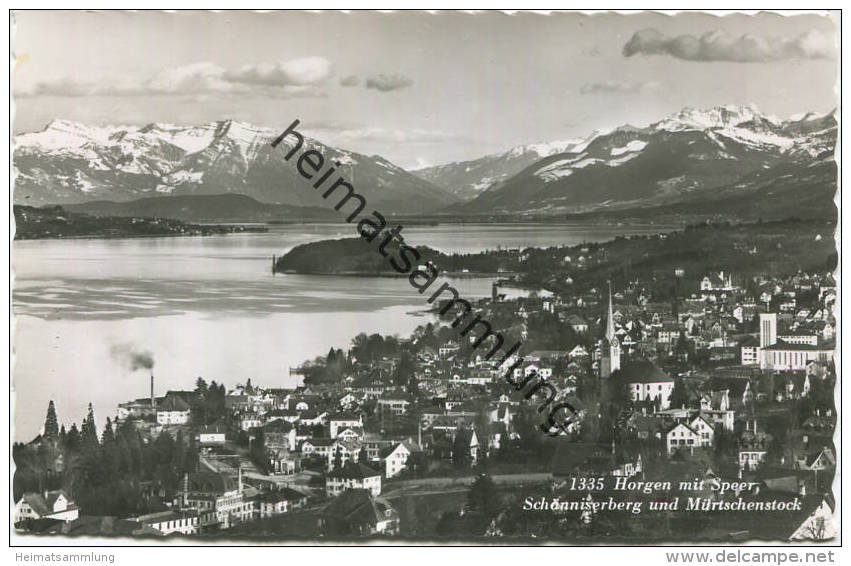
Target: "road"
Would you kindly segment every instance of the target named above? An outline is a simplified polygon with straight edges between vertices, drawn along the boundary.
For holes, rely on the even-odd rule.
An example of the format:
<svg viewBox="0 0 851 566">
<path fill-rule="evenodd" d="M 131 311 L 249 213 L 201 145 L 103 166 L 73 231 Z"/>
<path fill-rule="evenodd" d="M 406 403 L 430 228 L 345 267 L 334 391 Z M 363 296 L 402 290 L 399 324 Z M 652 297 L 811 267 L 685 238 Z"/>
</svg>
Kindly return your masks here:
<svg viewBox="0 0 851 566">
<path fill-rule="evenodd" d="M 425 495 L 443 493 L 465 492 L 478 476 L 466 476 L 464 477 L 441 477 L 394 481 L 388 482 L 381 497 L 392 498 L 410 494 Z M 499 474 L 490 476 L 497 485 L 504 485 L 521 486 L 525 484 L 540 484 L 552 481 L 552 473 L 536 473 Z"/>
</svg>

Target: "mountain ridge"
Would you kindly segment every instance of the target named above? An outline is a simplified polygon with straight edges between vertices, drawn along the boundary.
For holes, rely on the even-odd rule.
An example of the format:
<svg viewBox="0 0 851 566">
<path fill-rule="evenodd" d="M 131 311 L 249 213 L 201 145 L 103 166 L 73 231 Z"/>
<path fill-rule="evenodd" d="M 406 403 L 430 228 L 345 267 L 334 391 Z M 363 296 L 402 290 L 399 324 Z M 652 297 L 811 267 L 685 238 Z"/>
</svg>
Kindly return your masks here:
<svg viewBox="0 0 851 566">
<path fill-rule="evenodd" d="M 837 126 L 833 112 L 823 115 L 807 114 L 798 119 L 781 120 L 761 114 L 753 106 L 737 107 L 726 106 L 705 110 L 685 109 L 645 128 L 623 127 L 595 135 L 578 149 L 550 155 L 533 163 L 466 202 L 452 208 L 453 213 L 479 214 L 510 213 L 556 215 L 705 201 L 711 191 L 721 191 L 728 196 L 763 191 L 765 198 L 771 198 L 771 190 L 765 190 L 768 174 L 777 173 L 779 181 L 788 176 L 811 177 L 808 168 L 821 164 L 822 183 L 815 187 L 824 202 L 831 202 L 836 187 L 834 155 Z M 795 211 L 798 195 L 785 191 L 789 211 Z M 758 179 L 753 176 L 759 172 L 768 172 Z"/>
<path fill-rule="evenodd" d="M 295 206 L 324 206 L 324 201 L 283 157 L 282 148 L 271 148 L 271 142 L 281 131 L 232 120 L 224 120 L 193 126 L 153 123 L 142 126 L 93 126 L 55 118 L 42 131 L 15 135 L 13 161 L 16 171 L 15 202 L 21 204 L 73 204 L 94 200 L 127 201 L 143 197 L 233 193 L 244 194 L 262 202 Z M 414 176 L 380 156 L 369 156 L 329 146 L 305 135 L 304 147 L 318 150 L 330 161 L 339 161 L 338 173 L 354 184 L 356 188 L 373 206 L 391 213 L 418 213 L 434 211 L 456 202 L 455 197 L 426 181 Z M 290 146 L 295 142 L 290 138 L 283 143 Z"/>
</svg>

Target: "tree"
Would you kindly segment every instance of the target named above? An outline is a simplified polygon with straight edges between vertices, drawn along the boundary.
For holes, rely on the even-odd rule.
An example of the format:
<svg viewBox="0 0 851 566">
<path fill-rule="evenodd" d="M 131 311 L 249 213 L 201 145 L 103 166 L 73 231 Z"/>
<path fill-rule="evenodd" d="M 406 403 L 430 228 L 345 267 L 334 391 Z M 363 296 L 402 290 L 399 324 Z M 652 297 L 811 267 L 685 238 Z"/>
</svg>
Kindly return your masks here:
<svg viewBox="0 0 851 566">
<path fill-rule="evenodd" d="M 54 440 L 58 439 L 59 435 L 58 423 L 55 408 L 54 401 L 50 399 L 47 411 L 44 427 L 44 438 L 48 440 Z"/>
<path fill-rule="evenodd" d="M 688 362 L 694 353 L 694 344 L 687 338 L 683 329 L 681 329 L 674 348 L 674 353 L 678 361 L 683 362 Z"/>
<path fill-rule="evenodd" d="M 112 426 L 111 420 L 108 416 L 107 418 L 104 430 L 102 434 L 102 443 L 106 444 L 115 440 L 114 432 Z"/>
<path fill-rule="evenodd" d="M 501 498 L 494 481 L 488 474 L 481 474 L 475 480 L 471 486 L 467 496 L 467 503 L 468 507 L 471 511 L 483 513 L 484 515 L 489 516 L 499 511 L 501 504 Z"/>
<path fill-rule="evenodd" d="M 116 439 L 110 418 L 107 419 L 102 436 L 102 465 L 105 472 L 107 481 L 115 479 L 118 475 L 121 463 L 121 457 Z"/>
<path fill-rule="evenodd" d="M 335 453 L 333 460 L 333 469 L 338 470 L 342 468 L 342 456 L 340 447 L 338 446 Z"/>
<path fill-rule="evenodd" d="M 84 444 L 98 444 L 98 438 L 92 404 L 89 402 L 88 407 L 87 416 L 84 418 L 81 429 L 81 442 Z"/>
<path fill-rule="evenodd" d="M 685 406 L 689 403 L 689 398 L 687 389 L 683 380 L 681 377 L 676 377 L 674 383 L 674 387 L 671 393 L 669 404 L 670 407 L 677 408 Z"/>
<path fill-rule="evenodd" d="M 455 466 L 459 468 L 465 468 L 469 466 L 471 458 L 470 445 L 470 438 L 469 433 L 465 430 L 459 430 L 456 434 L 453 445 L 452 455 Z"/>
<path fill-rule="evenodd" d="M 79 448 L 81 435 L 77 426 L 74 422 L 69 430 L 68 430 L 65 443 L 65 446 L 69 451 L 74 452 Z"/>
<path fill-rule="evenodd" d="M 415 369 L 414 363 L 411 355 L 407 351 L 403 351 L 399 361 L 395 369 L 395 373 L 393 379 L 394 385 L 399 386 L 403 386 L 408 385 L 414 373 Z"/>
</svg>

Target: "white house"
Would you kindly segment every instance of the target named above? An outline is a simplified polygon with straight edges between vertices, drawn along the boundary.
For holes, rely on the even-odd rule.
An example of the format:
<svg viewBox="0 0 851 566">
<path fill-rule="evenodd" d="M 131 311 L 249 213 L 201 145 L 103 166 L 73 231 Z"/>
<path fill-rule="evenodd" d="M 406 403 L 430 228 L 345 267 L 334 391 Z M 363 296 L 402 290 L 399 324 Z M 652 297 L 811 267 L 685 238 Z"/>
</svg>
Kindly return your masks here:
<svg viewBox="0 0 851 566">
<path fill-rule="evenodd" d="M 240 428 L 244 431 L 248 431 L 253 428 L 257 428 L 263 426 L 263 421 L 260 416 L 254 413 L 247 413 L 241 417 L 240 422 Z"/>
<path fill-rule="evenodd" d="M 701 442 L 699 446 L 704 447 L 712 446 L 714 439 L 714 427 L 712 422 L 702 415 L 697 415 L 689 424 L 691 429 L 695 431 L 700 437 Z"/>
<path fill-rule="evenodd" d="M 369 491 L 371 496 L 376 497 L 381 493 L 381 473 L 370 468 L 362 464 L 353 462 L 348 462 L 339 469 L 331 471 L 326 477 L 326 494 L 330 497 L 334 497 L 349 489 L 365 489 Z"/>
<path fill-rule="evenodd" d="M 27 519 L 55 519 L 67 522 L 77 519 L 79 515 L 78 507 L 67 496 L 61 489 L 42 493 L 28 492 L 23 494 L 22 498 L 16 503 L 14 514 L 15 523 Z"/>
<path fill-rule="evenodd" d="M 528 377 L 534 373 L 540 376 L 541 379 L 546 380 L 552 376 L 552 368 L 543 368 L 535 364 L 530 364 L 522 368 L 515 369 L 513 375 L 515 380 Z"/>
<path fill-rule="evenodd" d="M 363 429 L 359 428 L 346 428 L 339 431 L 336 437 L 339 441 L 360 441 L 364 438 L 364 433 Z"/>
<path fill-rule="evenodd" d="M 588 351 L 581 345 L 578 344 L 569 352 L 568 357 L 571 359 L 584 358 L 589 356 Z"/>
<path fill-rule="evenodd" d="M 754 446 L 748 446 L 750 447 L 739 449 L 739 466 L 741 470 L 752 471 L 756 470 L 764 462 L 767 452 L 765 448 Z"/>
<path fill-rule="evenodd" d="M 260 519 L 283 514 L 288 512 L 290 508 L 290 502 L 288 496 L 282 491 L 267 491 L 258 495 L 255 505 L 259 513 Z"/>
<path fill-rule="evenodd" d="M 411 401 L 406 394 L 398 394 L 394 395 L 386 395 L 376 401 L 378 408 L 381 413 L 392 414 L 397 416 L 406 414 Z"/>
<path fill-rule="evenodd" d="M 696 448 L 708 447 L 712 445 L 712 438 L 704 436 L 706 433 L 704 428 L 700 433 L 687 423 L 680 422 L 668 431 L 666 435 L 667 453 L 672 454 L 677 450 L 683 448 L 691 449 Z M 694 421 L 698 421 L 708 424 L 699 417 Z"/>
<path fill-rule="evenodd" d="M 164 401 L 158 404 L 156 414 L 158 423 L 162 425 L 180 425 L 189 423 L 190 413 L 190 406 L 180 397 L 176 395 L 167 395 Z"/>
<path fill-rule="evenodd" d="M 418 447 L 408 442 L 399 442 L 396 446 L 389 448 L 387 452 L 383 457 L 385 468 L 385 478 L 391 478 L 397 476 L 405 469 L 409 458 L 412 454 L 419 451 Z"/>
<path fill-rule="evenodd" d="M 203 445 L 218 444 L 224 444 L 226 441 L 226 431 L 224 426 L 219 424 L 214 424 L 212 425 L 206 425 L 199 430 L 199 443 Z"/>
<path fill-rule="evenodd" d="M 337 413 L 329 418 L 330 436 L 332 438 L 336 438 L 341 430 L 348 428 L 362 428 L 363 425 L 362 418 L 359 414 L 349 413 Z"/>
</svg>

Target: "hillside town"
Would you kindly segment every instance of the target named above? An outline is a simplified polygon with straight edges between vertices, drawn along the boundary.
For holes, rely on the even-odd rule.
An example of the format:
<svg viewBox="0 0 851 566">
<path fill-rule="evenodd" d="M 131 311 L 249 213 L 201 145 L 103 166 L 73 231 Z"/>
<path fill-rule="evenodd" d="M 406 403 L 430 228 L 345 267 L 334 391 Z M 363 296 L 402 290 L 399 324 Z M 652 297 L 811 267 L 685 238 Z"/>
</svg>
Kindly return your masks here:
<svg viewBox="0 0 851 566">
<path fill-rule="evenodd" d="M 502 363 L 485 358 L 473 335 L 462 339 L 450 325 L 426 323 L 409 338 L 361 334 L 347 350 L 335 349 L 299 368 L 304 383 L 290 389 L 257 386 L 249 380 L 227 386 L 197 378 L 192 389 L 159 392 L 152 374 L 149 396 L 121 403 L 99 432 L 92 407 L 80 426 L 60 427 L 52 400 L 41 436 L 15 447 L 15 521 L 18 529 L 30 533 L 143 536 L 188 535 L 303 537 L 393 536 L 406 537 L 545 536 L 568 539 L 586 536 L 665 539 L 687 536 L 824 540 L 834 537 L 832 484 L 836 466 L 834 384 L 836 284 L 831 274 L 797 272 L 786 277 L 742 277 L 730 272 L 702 273 L 696 286 L 681 289 L 682 273 L 672 273 L 676 289 L 671 300 L 655 300 L 648 281 L 598 285 L 576 295 L 543 293 L 508 300 L 495 282 L 492 295 L 474 306 L 494 321 L 506 321 L 505 332 L 536 348 Z M 795 501 L 795 512 L 762 513 L 758 522 L 751 513 L 697 514 L 673 508 L 636 515 L 582 511 L 524 515 L 522 501 L 531 496 L 579 500 L 649 496 L 613 490 L 615 480 L 695 480 L 691 489 L 680 484 L 679 495 L 723 501 Z M 534 395 L 540 382 L 551 384 L 575 413 L 556 435 L 543 434 Z M 740 482 L 749 488 L 708 495 L 706 485 L 722 481 Z M 593 261 L 592 254 L 563 261 Z M 582 487 L 599 478 L 601 489 Z M 517 381 L 531 386 L 517 391 Z"/>
</svg>

